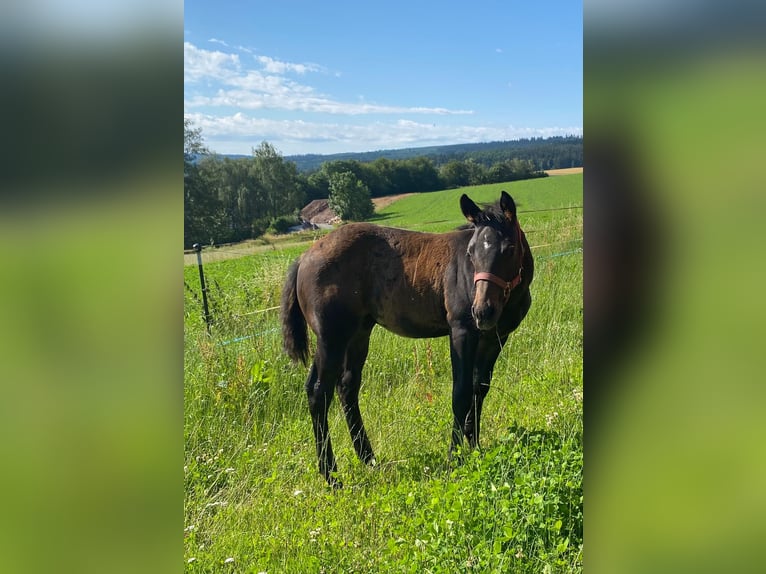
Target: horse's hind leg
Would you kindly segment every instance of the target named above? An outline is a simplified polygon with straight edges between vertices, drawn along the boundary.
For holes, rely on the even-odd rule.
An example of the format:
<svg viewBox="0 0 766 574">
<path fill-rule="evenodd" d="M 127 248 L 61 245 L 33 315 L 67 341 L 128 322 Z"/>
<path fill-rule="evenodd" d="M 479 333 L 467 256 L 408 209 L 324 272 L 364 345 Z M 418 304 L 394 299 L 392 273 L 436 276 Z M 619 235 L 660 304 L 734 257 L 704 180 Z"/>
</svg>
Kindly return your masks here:
<svg viewBox="0 0 766 574">
<path fill-rule="evenodd" d="M 305 385 L 315 440 L 320 473 L 331 486 L 340 488 L 341 484 L 333 475 L 337 469 L 336 461 L 333 451 L 329 433 L 328 420 L 328 410 L 333 397 L 335 386 L 340 374 L 342 363 L 342 354 L 328 353 L 325 345 L 320 341 L 318 345 L 318 350 Z"/>
<path fill-rule="evenodd" d="M 371 329 L 367 329 L 359 332 L 352 340 L 347 348 L 344 369 L 338 390 L 346 420 L 355 450 L 360 460 L 367 464 L 374 464 L 374 454 L 364 427 L 358 402 L 362 371 L 368 352 Z"/>
</svg>

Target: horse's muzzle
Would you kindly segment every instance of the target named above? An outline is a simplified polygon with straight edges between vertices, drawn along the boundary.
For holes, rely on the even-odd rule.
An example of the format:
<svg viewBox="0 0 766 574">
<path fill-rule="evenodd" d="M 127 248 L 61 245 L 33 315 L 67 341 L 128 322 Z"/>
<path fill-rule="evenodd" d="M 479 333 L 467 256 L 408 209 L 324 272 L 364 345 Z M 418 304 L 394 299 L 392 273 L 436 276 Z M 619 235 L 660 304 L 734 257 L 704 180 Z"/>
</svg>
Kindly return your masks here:
<svg viewBox="0 0 766 574">
<path fill-rule="evenodd" d="M 471 310 L 477 327 L 481 330 L 489 330 L 495 327 L 499 318 L 501 308 L 493 303 L 491 300 L 488 299 L 477 305 L 475 302 Z"/>
</svg>

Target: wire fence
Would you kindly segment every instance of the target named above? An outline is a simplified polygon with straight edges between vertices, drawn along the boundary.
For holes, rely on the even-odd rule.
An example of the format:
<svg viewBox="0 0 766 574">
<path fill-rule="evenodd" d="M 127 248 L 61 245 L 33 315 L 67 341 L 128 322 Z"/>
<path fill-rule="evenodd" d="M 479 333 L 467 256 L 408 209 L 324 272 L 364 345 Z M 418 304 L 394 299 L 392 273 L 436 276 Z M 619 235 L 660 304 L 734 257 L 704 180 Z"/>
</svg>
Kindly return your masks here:
<svg viewBox="0 0 766 574">
<path fill-rule="evenodd" d="M 214 258 L 208 257 L 206 263 L 238 257 L 253 255 L 268 249 L 270 245 L 255 245 L 248 249 L 223 249 L 217 246 L 214 251 L 207 251 L 207 254 L 215 254 Z M 229 316 L 234 319 L 240 319 L 272 312 L 278 310 L 280 306 L 273 306 L 266 308 L 258 309 L 242 313 L 233 313 Z M 575 248 L 551 254 L 535 256 L 538 261 L 553 259 L 584 252 L 582 247 Z M 228 345 L 240 342 L 278 330 L 278 327 L 264 331 L 219 342 L 220 345 Z M 529 246 L 534 250 L 558 245 L 574 243 L 583 240 L 582 236 L 572 239 L 550 242 Z M 518 213 L 535 213 L 567 210 L 582 209 L 582 205 L 574 206 L 521 211 Z M 558 228 L 560 230 L 582 228 L 582 223 Z M 525 230 L 525 234 L 533 234 L 548 231 L 544 229 Z M 196 262 L 196 254 L 192 251 L 190 255 L 185 250 L 184 255 L 195 257 L 194 262 Z M 271 249 L 278 250 L 276 246 L 272 244 Z"/>
<path fill-rule="evenodd" d="M 219 246 L 205 246 L 202 252 L 203 262 L 207 263 L 239 257 L 254 255 L 266 251 L 272 250 L 276 251 L 281 249 L 278 244 L 270 243 L 259 243 L 248 247 L 242 248 L 240 243 L 236 249 L 228 247 L 236 244 L 223 244 Z M 582 209 L 582 205 L 526 210 L 519 210 L 518 214 L 527 213 L 538 213 Z M 185 265 L 190 265 L 196 263 L 196 253 L 192 250 L 184 250 L 184 257 Z M 547 231 L 543 229 L 534 229 L 530 230 L 524 230 L 525 234 L 533 234 Z M 582 223 L 574 225 L 560 228 L 561 229 L 567 229 L 581 227 Z M 448 220 L 440 220 L 442 221 L 424 222 L 424 224 L 444 223 Z"/>
<path fill-rule="evenodd" d="M 246 341 L 250 339 L 279 331 L 278 326 L 260 331 L 256 333 L 249 334 L 218 342 L 219 345 L 225 346 Z M 536 256 L 536 261 L 541 261 L 583 253 L 583 247 L 577 247 L 577 248 L 542 256 Z M 243 313 L 235 313 L 231 315 L 232 318 L 239 319 L 251 316 L 263 314 L 279 310 L 279 305 L 251 311 Z M 578 238 L 530 246 L 531 249 L 535 249 L 557 245 L 582 241 L 582 237 Z"/>
</svg>

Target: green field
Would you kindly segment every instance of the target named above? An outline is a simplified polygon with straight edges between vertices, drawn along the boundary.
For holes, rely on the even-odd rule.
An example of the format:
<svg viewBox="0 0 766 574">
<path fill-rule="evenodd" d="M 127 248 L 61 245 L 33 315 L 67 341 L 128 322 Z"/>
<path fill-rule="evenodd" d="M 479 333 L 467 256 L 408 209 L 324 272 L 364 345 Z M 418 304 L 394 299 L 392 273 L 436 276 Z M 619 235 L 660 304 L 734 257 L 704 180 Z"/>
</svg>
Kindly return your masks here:
<svg viewBox="0 0 766 574">
<path fill-rule="evenodd" d="M 459 198 L 465 192 L 478 203 L 494 202 L 499 198 L 501 190 L 506 190 L 513 196 L 518 208 L 520 220 L 526 230 L 530 222 L 544 221 L 559 217 L 552 213 L 538 212 L 537 216 L 525 215 L 535 210 L 582 206 L 582 174 L 526 180 L 510 183 L 492 184 L 420 194 L 405 197 L 379 212 L 374 221 L 380 224 L 432 232 L 448 231 L 465 222 L 459 208 Z"/>
<path fill-rule="evenodd" d="M 185 463 L 185 567 L 187 572 L 572 572 L 582 568 L 582 174 L 511 183 L 415 195 L 396 201 L 378 214 L 376 223 L 429 231 L 444 231 L 463 223 L 457 198 L 465 191 L 478 202 L 494 201 L 505 188 L 519 203 L 519 217 L 537 259 L 532 309 L 499 358 L 482 419 L 482 449 L 466 455 L 462 465 L 450 467 L 447 456 L 451 423 L 451 382 L 447 339 L 417 340 L 400 338 L 378 327 L 373 333 L 359 401 L 379 465 L 370 469 L 357 461 L 337 400 L 331 409 L 331 431 L 344 489 L 332 493 L 317 471 L 311 426 L 303 386 L 307 368 L 290 363 L 281 350 L 277 305 L 287 266 L 310 243 L 205 265 L 214 324 L 210 337 L 206 334 L 199 300 L 197 267 L 185 267 Z"/>
</svg>

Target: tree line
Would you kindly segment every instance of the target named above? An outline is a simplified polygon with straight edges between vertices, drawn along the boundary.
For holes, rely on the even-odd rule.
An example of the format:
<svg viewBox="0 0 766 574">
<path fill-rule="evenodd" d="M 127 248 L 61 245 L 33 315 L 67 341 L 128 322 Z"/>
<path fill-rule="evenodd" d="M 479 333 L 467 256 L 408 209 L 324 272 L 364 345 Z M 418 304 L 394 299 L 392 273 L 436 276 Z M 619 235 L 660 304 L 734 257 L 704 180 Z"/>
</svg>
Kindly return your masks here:
<svg viewBox="0 0 766 574">
<path fill-rule="evenodd" d="M 297 224 L 299 210 L 312 200 L 326 198 L 336 214 L 344 220 L 365 220 L 374 213 L 371 198 L 410 192 L 426 192 L 479 184 L 502 182 L 546 176 L 534 159 L 496 155 L 496 161 L 483 163 L 473 158 L 450 160 L 438 165 L 429 157 L 422 156 L 405 159 L 378 158 L 368 162 L 351 159 L 327 161 L 311 173 L 301 173 L 294 162 L 286 160 L 270 143 L 263 142 L 253 150 L 253 156 L 233 159 L 212 154 L 204 145 L 201 130 L 184 119 L 184 247 L 189 248 L 195 243 L 218 244 L 259 237 L 268 231 L 284 232 L 292 225 Z"/>
<path fill-rule="evenodd" d="M 342 160 L 355 160 L 365 163 L 372 162 L 380 158 L 395 160 L 411 159 L 415 157 L 425 157 L 432 160 L 437 168 L 451 161 L 465 161 L 472 160 L 489 168 L 495 163 L 513 158 L 532 160 L 537 168 L 543 170 L 583 166 L 583 136 L 568 135 L 543 138 L 522 138 L 517 140 L 448 145 L 363 152 L 350 152 L 327 155 L 309 154 L 287 156 L 287 160 L 296 162 L 299 172 L 312 172 L 318 170 L 324 162 Z"/>
<path fill-rule="evenodd" d="M 264 142 L 254 150 L 252 157 L 239 160 L 218 157 L 205 148 L 200 129 L 193 127 L 189 121 L 184 120 L 184 247 L 189 249 L 194 243 L 207 244 L 232 242 L 260 236 L 282 216 L 294 217 L 305 202 L 305 178 L 299 177 L 295 164 L 286 161 L 271 144 Z"/>
</svg>

